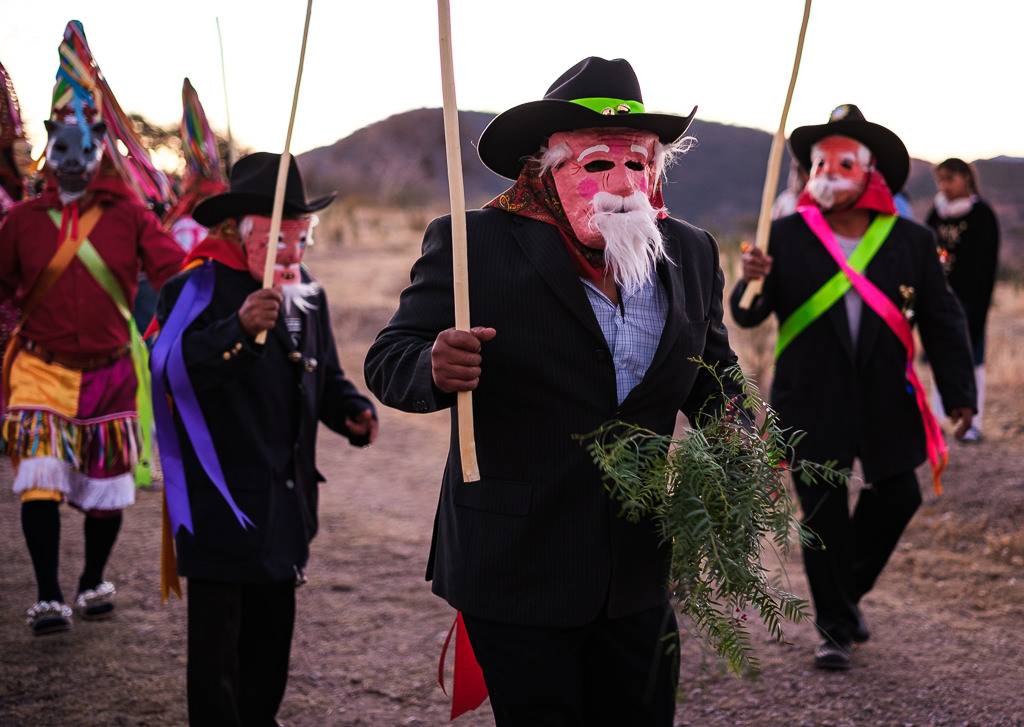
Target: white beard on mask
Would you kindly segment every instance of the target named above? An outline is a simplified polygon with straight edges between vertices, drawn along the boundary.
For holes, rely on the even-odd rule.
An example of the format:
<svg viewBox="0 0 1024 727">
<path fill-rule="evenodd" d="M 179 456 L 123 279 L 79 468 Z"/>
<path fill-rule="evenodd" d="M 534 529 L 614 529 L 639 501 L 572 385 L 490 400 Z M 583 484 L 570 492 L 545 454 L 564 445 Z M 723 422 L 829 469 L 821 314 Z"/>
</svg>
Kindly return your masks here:
<svg viewBox="0 0 1024 727">
<path fill-rule="evenodd" d="M 615 281 L 626 294 L 633 294 L 652 279 L 656 263 L 667 257 L 663 238 L 656 223 L 658 212 L 642 192 L 637 191 L 626 198 L 606 192 L 598 192 L 592 199 L 593 213 L 590 224 L 600 232 L 605 242 L 604 255 L 605 266 L 612 272 Z"/>
<path fill-rule="evenodd" d="M 844 192 L 857 191 L 858 185 L 849 179 L 841 178 L 818 177 L 808 180 L 807 189 L 812 198 L 816 201 L 823 210 L 830 210 L 836 203 L 837 196 Z"/>
<path fill-rule="evenodd" d="M 292 311 L 292 306 L 299 311 L 306 313 L 317 308 L 312 302 L 321 289 L 319 283 L 313 281 L 308 283 L 297 283 L 282 285 L 281 289 L 283 297 L 285 315 L 290 315 Z"/>
</svg>

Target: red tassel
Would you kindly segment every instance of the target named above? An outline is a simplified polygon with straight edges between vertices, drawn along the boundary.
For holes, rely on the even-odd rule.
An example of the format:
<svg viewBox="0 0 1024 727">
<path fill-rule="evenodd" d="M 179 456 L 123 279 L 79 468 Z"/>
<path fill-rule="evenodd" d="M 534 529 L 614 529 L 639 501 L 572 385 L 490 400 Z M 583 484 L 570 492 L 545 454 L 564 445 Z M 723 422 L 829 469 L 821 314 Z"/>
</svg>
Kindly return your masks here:
<svg viewBox="0 0 1024 727">
<path fill-rule="evenodd" d="M 487 697 L 488 693 L 481 669 L 476 659 L 460 612 L 458 612 L 442 647 L 438 670 L 438 682 L 444 693 L 448 695 L 444 682 L 444 670 L 448 648 L 454 631 L 455 635 L 455 663 L 452 684 L 452 707 L 450 720 L 454 720 L 463 713 L 474 710 L 480 706 Z"/>
</svg>

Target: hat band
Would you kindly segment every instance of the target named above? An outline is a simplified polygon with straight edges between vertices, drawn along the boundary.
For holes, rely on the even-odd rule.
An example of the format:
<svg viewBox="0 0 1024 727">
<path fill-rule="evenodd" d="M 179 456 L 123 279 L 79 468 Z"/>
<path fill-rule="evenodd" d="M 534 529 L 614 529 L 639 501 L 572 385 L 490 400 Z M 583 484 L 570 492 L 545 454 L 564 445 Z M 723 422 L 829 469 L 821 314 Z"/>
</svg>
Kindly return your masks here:
<svg viewBox="0 0 1024 727">
<path fill-rule="evenodd" d="M 575 99 L 570 101 L 605 116 L 634 113 L 645 113 L 645 108 L 643 104 L 636 101 L 599 97 Z"/>
</svg>

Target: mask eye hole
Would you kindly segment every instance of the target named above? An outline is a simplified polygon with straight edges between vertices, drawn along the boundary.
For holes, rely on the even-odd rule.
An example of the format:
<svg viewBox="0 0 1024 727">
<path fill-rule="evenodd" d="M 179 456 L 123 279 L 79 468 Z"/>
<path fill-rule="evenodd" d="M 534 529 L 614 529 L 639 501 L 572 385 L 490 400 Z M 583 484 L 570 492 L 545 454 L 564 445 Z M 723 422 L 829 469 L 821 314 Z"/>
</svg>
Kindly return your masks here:
<svg viewBox="0 0 1024 727">
<path fill-rule="evenodd" d="M 595 160 L 584 165 L 585 170 L 590 173 L 594 173 L 608 171 L 614 168 L 614 163 L 607 160 Z"/>
<path fill-rule="evenodd" d="M 625 166 L 629 169 L 635 171 L 644 171 L 644 166 L 641 162 L 635 161 L 626 161 Z"/>
</svg>

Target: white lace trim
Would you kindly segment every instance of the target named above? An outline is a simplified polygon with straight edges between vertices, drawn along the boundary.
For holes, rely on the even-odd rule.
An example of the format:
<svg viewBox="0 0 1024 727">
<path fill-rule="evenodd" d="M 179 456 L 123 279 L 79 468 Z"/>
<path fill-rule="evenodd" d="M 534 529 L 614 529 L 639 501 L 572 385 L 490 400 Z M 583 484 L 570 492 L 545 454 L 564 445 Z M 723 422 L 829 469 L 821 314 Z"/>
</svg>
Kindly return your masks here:
<svg viewBox="0 0 1024 727">
<path fill-rule="evenodd" d="M 76 605 L 80 608 L 85 608 L 93 602 L 109 600 L 116 592 L 114 585 L 108 581 L 104 581 L 94 588 L 85 591 L 79 594 L 76 599 Z"/>
<path fill-rule="evenodd" d="M 71 479 L 71 487 L 68 496 L 69 502 L 84 510 L 117 510 L 134 504 L 136 490 L 134 476 L 131 472 L 108 478 L 94 478 L 75 472 Z"/>
<path fill-rule="evenodd" d="M 13 485 L 13 492 L 19 493 L 36 488 L 40 489 L 57 491 L 67 494 L 71 492 L 71 481 L 75 472 L 72 464 L 53 457 L 39 457 L 20 460 L 17 469 L 17 473 Z"/>
</svg>

